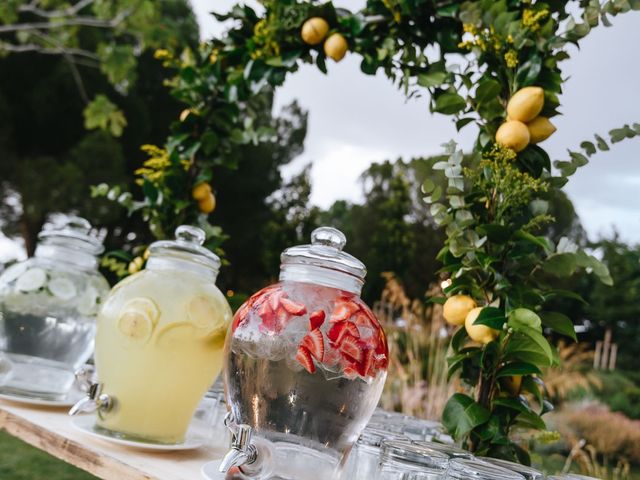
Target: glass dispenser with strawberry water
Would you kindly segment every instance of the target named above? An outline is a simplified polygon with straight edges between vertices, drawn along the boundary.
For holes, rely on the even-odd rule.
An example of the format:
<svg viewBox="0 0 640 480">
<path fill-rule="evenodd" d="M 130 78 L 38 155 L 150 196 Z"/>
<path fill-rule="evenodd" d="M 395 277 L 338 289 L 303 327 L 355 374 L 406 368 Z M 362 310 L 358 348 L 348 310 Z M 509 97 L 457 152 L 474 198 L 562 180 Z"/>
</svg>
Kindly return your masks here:
<svg viewBox="0 0 640 480">
<path fill-rule="evenodd" d="M 308 479 L 323 480 L 338 478 L 349 451 L 372 415 L 381 394 L 387 371 L 388 353 L 385 335 L 377 319 L 360 297 L 366 271 L 362 262 L 342 251 L 346 241 L 345 236 L 335 228 L 323 227 L 312 232 L 312 244 L 289 248 L 283 252 L 280 282 L 253 295 L 237 312 L 225 345 L 225 378 L 230 411 L 227 422 L 234 436 L 232 448 L 220 464 L 223 473 L 236 466 L 250 478 Z"/>
</svg>

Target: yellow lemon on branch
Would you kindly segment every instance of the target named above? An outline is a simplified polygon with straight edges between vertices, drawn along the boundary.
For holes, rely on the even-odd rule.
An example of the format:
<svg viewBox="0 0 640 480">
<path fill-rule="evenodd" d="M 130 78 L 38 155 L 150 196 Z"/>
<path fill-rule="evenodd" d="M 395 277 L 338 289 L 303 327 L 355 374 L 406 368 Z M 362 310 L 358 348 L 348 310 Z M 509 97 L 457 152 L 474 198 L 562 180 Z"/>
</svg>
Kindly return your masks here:
<svg viewBox="0 0 640 480">
<path fill-rule="evenodd" d="M 529 122 L 539 115 L 544 105 L 544 90 L 540 87 L 532 86 L 520 89 L 512 96 L 508 103 L 507 108 L 508 118 L 525 123 Z"/>
<path fill-rule="evenodd" d="M 320 17 L 311 17 L 302 25 L 301 36 L 304 42 L 310 45 L 319 45 L 326 36 L 329 30 L 329 25 L 327 21 Z"/>
<path fill-rule="evenodd" d="M 469 312 L 477 306 L 476 302 L 470 296 L 459 294 L 451 297 L 446 301 L 443 307 L 443 316 L 447 322 L 453 325 L 463 325 Z"/>
<path fill-rule="evenodd" d="M 470 338 L 475 341 L 483 344 L 487 344 L 499 336 L 499 331 L 491 328 L 485 325 L 474 325 L 475 322 L 483 308 L 484 307 L 476 307 L 467 314 L 465 321 L 465 328 Z"/>
<path fill-rule="evenodd" d="M 530 141 L 530 134 L 526 124 L 517 120 L 509 120 L 502 124 L 496 132 L 496 142 L 517 152 L 519 152 L 526 148 Z"/>
</svg>

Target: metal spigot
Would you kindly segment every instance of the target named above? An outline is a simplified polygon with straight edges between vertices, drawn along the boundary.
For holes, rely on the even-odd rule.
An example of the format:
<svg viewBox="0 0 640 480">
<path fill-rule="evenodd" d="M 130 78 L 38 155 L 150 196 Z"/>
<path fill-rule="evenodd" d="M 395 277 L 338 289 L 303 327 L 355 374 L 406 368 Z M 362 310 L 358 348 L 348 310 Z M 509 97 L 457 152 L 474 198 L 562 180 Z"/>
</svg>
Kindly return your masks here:
<svg viewBox="0 0 640 480">
<path fill-rule="evenodd" d="M 87 395 L 80 400 L 72 407 L 68 413 L 71 417 L 82 412 L 91 413 L 98 411 L 100 413 L 109 411 L 113 407 L 114 401 L 109 395 L 102 393 L 103 383 L 91 383 L 87 391 Z"/>
<path fill-rule="evenodd" d="M 252 442 L 252 429 L 249 425 L 243 424 L 235 425 L 231 449 L 225 456 L 220 464 L 219 471 L 226 474 L 232 467 L 240 467 L 244 465 L 250 465 L 256 461 L 257 457 L 257 450 L 255 446 Z"/>
</svg>

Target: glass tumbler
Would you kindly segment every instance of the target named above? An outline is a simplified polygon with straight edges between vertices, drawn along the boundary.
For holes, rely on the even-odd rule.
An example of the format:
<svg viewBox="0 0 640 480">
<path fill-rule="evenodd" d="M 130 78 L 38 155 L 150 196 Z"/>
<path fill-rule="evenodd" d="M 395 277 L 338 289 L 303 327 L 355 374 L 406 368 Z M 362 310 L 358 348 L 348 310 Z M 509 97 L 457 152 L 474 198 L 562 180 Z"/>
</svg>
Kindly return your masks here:
<svg viewBox="0 0 640 480">
<path fill-rule="evenodd" d="M 518 473 L 477 459 L 470 459 L 459 458 L 450 460 L 445 479 L 448 480 L 525 480 L 525 477 Z"/>
<path fill-rule="evenodd" d="M 409 474 L 418 473 L 422 475 L 420 478 L 426 480 L 437 480 L 444 479 L 448 465 L 449 457 L 445 454 L 414 443 L 410 441 L 396 440 L 383 440 L 381 446 L 380 460 L 377 473 L 377 480 L 404 480 Z"/>
</svg>

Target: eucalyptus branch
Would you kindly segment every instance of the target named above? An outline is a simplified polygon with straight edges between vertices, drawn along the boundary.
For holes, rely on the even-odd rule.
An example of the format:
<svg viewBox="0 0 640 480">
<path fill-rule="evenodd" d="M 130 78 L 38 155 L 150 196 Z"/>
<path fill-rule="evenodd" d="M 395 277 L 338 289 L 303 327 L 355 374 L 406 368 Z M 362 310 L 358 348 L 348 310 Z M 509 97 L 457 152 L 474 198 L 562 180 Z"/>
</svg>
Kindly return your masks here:
<svg viewBox="0 0 640 480">
<path fill-rule="evenodd" d="M 44 47 L 46 46 L 31 43 L 27 44 L 20 44 L 18 45 L 6 42 L 0 42 L 0 52 L 2 50 L 13 53 L 22 53 L 33 52 L 50 55 L 68 55 L 82 57 L 93 60 L 98 61 L 99 57 L 91 52 L 83 49 L 62 47 L 57 46 L 55 47 Z M 97 67 L 97 64 L 90 66 Z"/>
<path fill-rule="evenodd" d="M 63 10 L 53 10 L 51 11 L 42 9 L 37 6 L 40 2 L 38 0 L 34 0 L 29 4 L 20 6 L 18 10 L 19 12 L 30 13 L 45 18 L 57 18 L 73 16 L 77 14 L 86 7 L 95 2 L 95 0 L 82 0 L 75 4 Z"/>
<path fill-rule="evenodd" d="M 127 9 L 122 11 L 110 20 L 103 20 L 93 17 L 81 16 L 74 18 L 70 18 L 57 22 L 33 22 L 4 25 L 0 26 L 0 34 L 5 33 L 11 33 L 23 31 L 46 30 L 50 30 L 73 26 L 83 26 L 97 28 L 103 28 L 110 29 L 115 28 L 121 24 L 132 13 L 133 9 Z"/>
</svg>

